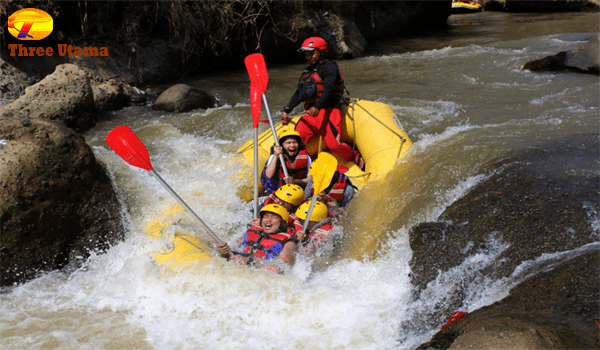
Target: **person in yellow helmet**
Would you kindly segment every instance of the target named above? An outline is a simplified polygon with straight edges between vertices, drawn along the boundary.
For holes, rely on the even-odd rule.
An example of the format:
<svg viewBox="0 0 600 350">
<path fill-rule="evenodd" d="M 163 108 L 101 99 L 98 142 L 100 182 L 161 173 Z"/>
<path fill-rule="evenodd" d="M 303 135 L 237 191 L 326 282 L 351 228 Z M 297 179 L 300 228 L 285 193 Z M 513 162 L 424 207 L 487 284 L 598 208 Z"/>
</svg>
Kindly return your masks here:
<svg viewBox="0 0 600 350">
<path fill-rule="evenodd" d="M 294 223 L 296 233 L 299 238 L 300 244 L 298 250 L 299 254 L 313 257 L 319 253 L 325 246 L 329 238 L 331 231 L 334 227 L 331 217 L 332 213 L 328 211 L 327 205 L 321 202 L 317 201 L 309 219 L 307 226 L 307 232 L 302 232 L 304 221 L 307 220 L 308 212 L 310 206 L 310 202 L 305 202 L 297 208 L 296 215 L 297 219 Z"/>
<path fill-rule="evenodd" d="M 258 205 L 259 212 L 265 205 L 272 204 L 277 204 L 283 206 L 289 213 L 288 225 L 292 224 L 296 218 L 295 216 L 295 212 L 299 205 L 304 202 L 305 198 L 304 190 L 299 185 L 293 184 L 287 184 L 282 186 L 274 192 L 267 196 L 259 197 L 258 200 L 259 207 Z M 252 225 L 257 226 L 259 225 L 260 219 L 258 218 L 252 218 Z M 250 210 L 254 210 L 254 200 L 248 204 Z"/>
<path fill-rule="evenodd" d="M 261 181 L 267 192 L 272 192 L 276 190 L 284 184 L 296 184 L 304 188 L 308 180 L 308 170 L 311 163 L 311 159 L 307 152 L 303 143 L 299 132 L 293 129 L 287 128 L 280 131 L 278 137 L 279 145 L 274 145 L 270 156 L 266 163 L 261 176 Z M 279 154 L 283 154 L 284 161 L 290 178 L 286 178 L 280 163 Z"/>
<path fill-rule="evenodd" d="M 253 226 L 249 228 L 242 239 L 236 242 L 241 249 L 239 253 L 233 253 L 227 242 L 223 242 L 216 247 L 223 258 L 238 260 L 249 265 L 254 266 L 265 267 L 269 272 L 278 273 L 282 272 L 281 266 L 277 264 L 265 264 L 265 261 L 272 260 L 285 264 L 292 264 L 294 260 L 294 254 L 297 249 L 294 231 L 288 229 L 287 221 L 289 216 L 288 211 L 282 206 L 275 204 L 268 204 L 263 207 L 260 212 L 260 226 Z"/>
</svg>

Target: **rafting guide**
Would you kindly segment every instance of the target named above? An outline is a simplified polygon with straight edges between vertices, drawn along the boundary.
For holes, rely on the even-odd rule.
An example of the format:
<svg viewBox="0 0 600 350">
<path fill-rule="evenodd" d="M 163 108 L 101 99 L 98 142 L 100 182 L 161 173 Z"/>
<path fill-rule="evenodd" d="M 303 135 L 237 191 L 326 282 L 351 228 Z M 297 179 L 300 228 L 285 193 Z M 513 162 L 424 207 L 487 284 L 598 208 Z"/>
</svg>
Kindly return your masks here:
<svg viewBox="0 0 600 350">
<path fill-rule="evenodd" d="M 306 58 L 310 65 L 303 70 L 296 90 L 285 107 L 280 117 L 280 121 L 285 125 L 289 122 L 288 114 L 303 101 L 306 115 L 302 117 L 296 126 L 296 130 L 301 134 L 302 144 L 308 144 L 311 139 L 322 136 L 329 150 L 344 160 L 353 161 L 364 171 L 365 164 L 359 152 L 346 143 L 341 142 L 342 124 L 341 103 L 345 88 L 343 75 L 337 63 L 324 58 L 327 48 L 327 42 L 321 37 L 310 37 L 304 41 L 299 51 L 304 53 Z"/>
</svg>

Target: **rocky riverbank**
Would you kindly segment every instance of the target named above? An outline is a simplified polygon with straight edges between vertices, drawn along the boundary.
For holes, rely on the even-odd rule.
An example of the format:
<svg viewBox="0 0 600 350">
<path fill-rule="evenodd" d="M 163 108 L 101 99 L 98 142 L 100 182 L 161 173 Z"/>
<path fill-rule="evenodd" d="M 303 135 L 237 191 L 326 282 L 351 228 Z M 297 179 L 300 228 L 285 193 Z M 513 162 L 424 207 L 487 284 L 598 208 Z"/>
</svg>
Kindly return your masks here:
<svg viewBox="0 0 600 350">
<path fill-rule="evenodd" d="M 420 349 L 473 348 L 483 349 L 502 348 L 522 348 L 549 349 L 568 348 L 591 349 L 600 346 L 600 339 L 597 324 L 600 307 L 600 292 L 597 287 L 600 283 L 597 271 L 599 252 L 598 203 L 600 180 L 596 172 L 600 146 L 598 135 L 580 135 L 534 148 L 494 164 L 492 176 L 445 210 L 438 223 L 420 223 L 410 231 L 410 243 L 414 254 L 410 263 L 412 272 L 411 279 L 415 286 L 414 299 L 425 298 L 427 285 L 436 279 L 438 275 L 468 261 L 468 257 L 477 254 L 494 255 L 494 262 L 484 267 L 473 266 L 473 273 L 454 280 L 453 295 L 439 309 L 439 313 L 425 316 L 422 321 L 431 324 L 443 324 L 454 311 L 461 310 L 466 288 L 476 281 L 513 281 L 515 286 L 508 297 L 486 307 L 476 310 L 437 333 L 429 343 L 422 345 Z M 561 171 L 544 170 L 557 168 L 565 169 Z M 567 169 L 580 169 L 576 174 Z"/>
</svg>

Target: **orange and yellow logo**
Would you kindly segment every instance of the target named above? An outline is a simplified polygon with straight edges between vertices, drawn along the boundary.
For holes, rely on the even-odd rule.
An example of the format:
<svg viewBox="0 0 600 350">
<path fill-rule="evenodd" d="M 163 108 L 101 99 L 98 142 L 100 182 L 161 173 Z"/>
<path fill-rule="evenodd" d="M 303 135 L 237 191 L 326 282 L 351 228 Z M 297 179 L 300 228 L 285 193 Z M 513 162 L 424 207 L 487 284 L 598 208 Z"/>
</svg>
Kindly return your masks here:
<svg viewBox="0 0 600 350">
<path fill-rule="evenodd" d="M 8 18 L 8 31 L 16 38 L 22 40 L 40 40 L 46 38 L 53 30 L 53 18 L 47 13 L 45 11 L 33 8 L 27 8 L 15 12 L 10 16 Z"/>
</svg>

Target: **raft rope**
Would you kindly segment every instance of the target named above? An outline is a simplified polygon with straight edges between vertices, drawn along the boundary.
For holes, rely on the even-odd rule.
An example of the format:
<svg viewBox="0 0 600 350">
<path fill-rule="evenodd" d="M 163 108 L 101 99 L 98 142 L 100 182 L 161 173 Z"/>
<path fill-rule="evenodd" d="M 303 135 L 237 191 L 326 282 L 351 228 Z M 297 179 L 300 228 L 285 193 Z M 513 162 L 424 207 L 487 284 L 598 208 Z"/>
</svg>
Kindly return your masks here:
<svg viewBox="0 0 600 350">
<path fill-rule="evenodd" d="M 398 136 L 401 141 L 400 147 L 398 153 L 397 158 L 398 160 L 400 156 L 402 151 L 403 145 L 406 141 L 406 139 L 401 135 L 392 129 L 372 114 L 365 108 L 358 103 L 358 99 L 351 99 L 351 101 L 359 107 L 363 109 L 366 113 L 382 125 L 390 131 L 397 136 Z M 356 133 L 356 129 L 354 129 L 354 133 Z M 353 118 L 353 122 L 354 124 L 354 120 Z"/>
</svg>

